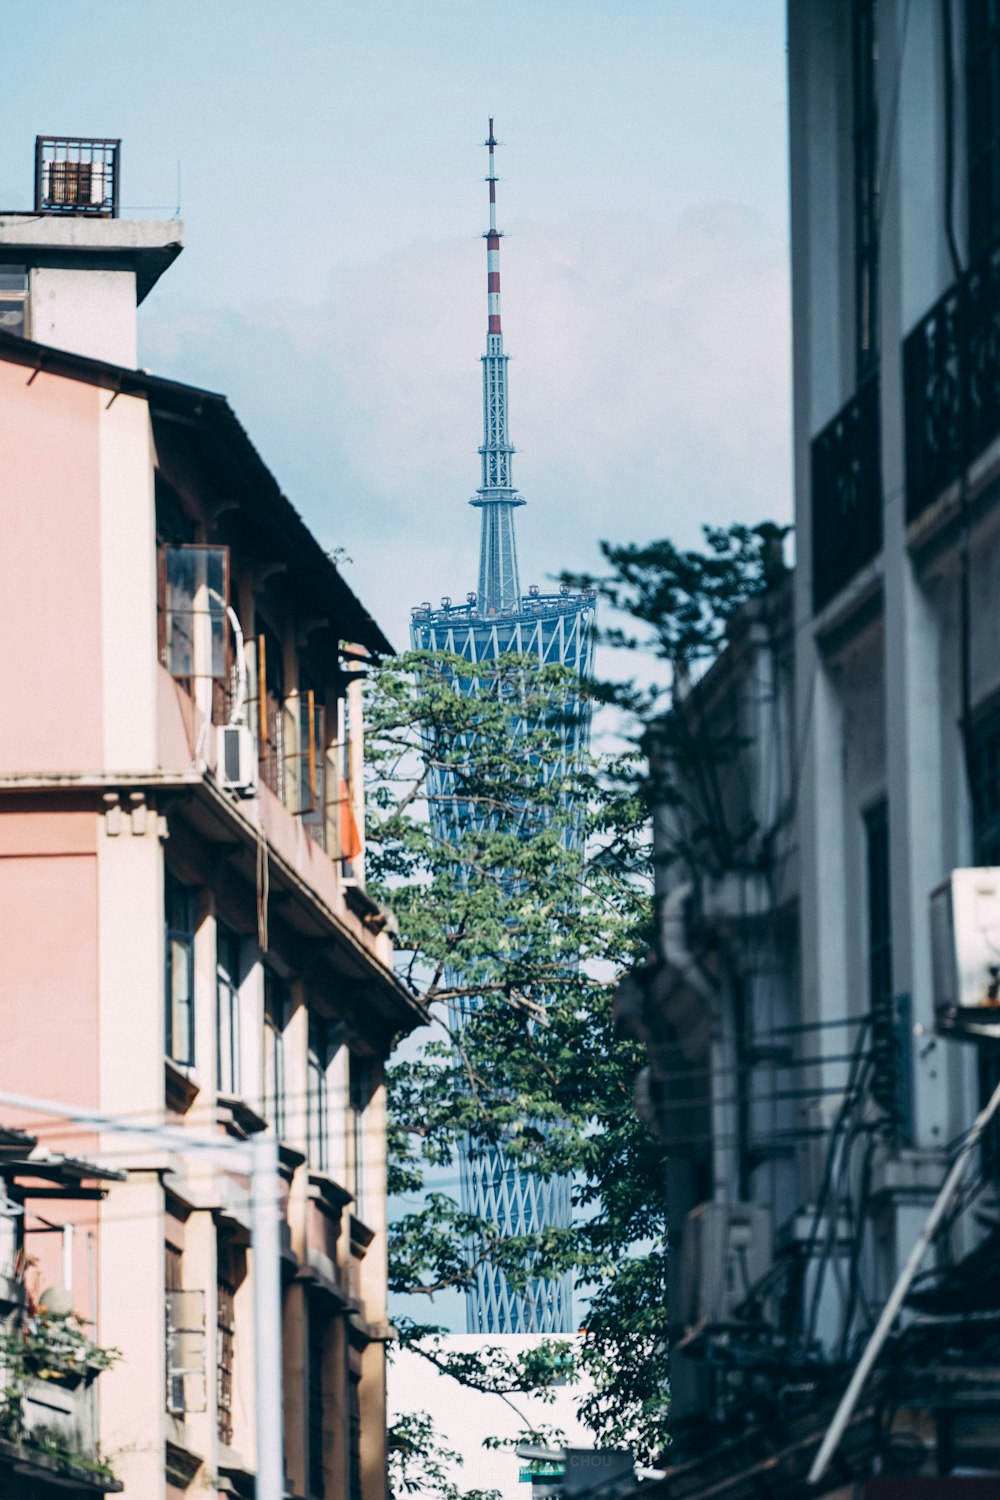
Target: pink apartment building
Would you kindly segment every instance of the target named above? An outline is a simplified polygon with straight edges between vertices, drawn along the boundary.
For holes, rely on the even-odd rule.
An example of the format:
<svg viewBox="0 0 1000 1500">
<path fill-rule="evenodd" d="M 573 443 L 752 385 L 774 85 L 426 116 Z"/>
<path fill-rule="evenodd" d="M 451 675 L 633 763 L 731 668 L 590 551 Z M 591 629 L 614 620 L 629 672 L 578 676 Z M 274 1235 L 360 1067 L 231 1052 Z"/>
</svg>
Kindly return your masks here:
<svg viewBox="0 0 1000 1500">
<path fill-rule="evenodd" d="M 117 142 L 49 142 L 39 143 L 35 214 L 0 214 L 0 736 L 0 1088 L 130 1117 L 182 1122 L 238 1139 L 267 1129 L 278 1134 L 282 1167 L 284 1444 L 288 1494 L 303 1500 L 383 1500 L 385 1489 L 386 1228 L 383 1063 L 397 1038 L 427 1018 L 393 973 L 390 921 L 365 893 L 360 672 L 390 645 L 284 495 L 223 396 L 136 370 L 136 308 L 181 248 L 181 225 L 116 218 Z M 58 1338 L 71 1308 L 92 1345 L 121 1351 L 113 1366 L 62 1378 L 60 1358 L 14 1412 L 0 1406 L 0 1495 L 96 1494 L 115 1486 L 94 1458 L 97 1448 L 130 1498 L 252 1494 L 255 1462 L 252 1273 L 245 1180 L 181 1155 L 124 1147 L 121 1139 L 0 1107 L 0 1365 L 23 1336 Z M 34 1348 L 27 1374 L 46 1373 Z"/>
</svg>

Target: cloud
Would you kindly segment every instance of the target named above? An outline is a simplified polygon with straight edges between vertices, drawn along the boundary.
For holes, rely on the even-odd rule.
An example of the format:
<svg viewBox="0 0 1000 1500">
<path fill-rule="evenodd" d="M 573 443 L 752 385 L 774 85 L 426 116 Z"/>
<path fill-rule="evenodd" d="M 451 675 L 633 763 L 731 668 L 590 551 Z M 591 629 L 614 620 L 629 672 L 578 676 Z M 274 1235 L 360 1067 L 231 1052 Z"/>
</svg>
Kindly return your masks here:
<svg viewBox="0 0 1000 1500">
<path fill-rule="evenodd" d="M 787 248 L 747 208 L 718 206 L 688 214 L 671 227 L 623 217 L 579 217 L 561 225 L 525 224 L 502 247 L 504 329 L 511 359 L 511 433 L 517 448 L 514 475 L 530 506 L 518 516 L 524 582 L 595 562 L 597 539 L 644 540 L 667 534 L 694 542 L 701 523 L 788 517 L 790 510 L 790 352 Z M 233 315 L 151 318 L 143 356 L 196 383 L 207 375 L 228 392 L 292 497 L 324 539 L 346 545 L 367 585 L 365 596 L 399 637 L 411 602 L 474 586 L 477 518 L 464 504 L 477 486 L 481 420 L 479 356 L 485 335 L 485 251 L 471 239 L 410 246 L 393 259 L 340 276 L 328 301 L 310 307 L 302 295 Z"/>
</svg>

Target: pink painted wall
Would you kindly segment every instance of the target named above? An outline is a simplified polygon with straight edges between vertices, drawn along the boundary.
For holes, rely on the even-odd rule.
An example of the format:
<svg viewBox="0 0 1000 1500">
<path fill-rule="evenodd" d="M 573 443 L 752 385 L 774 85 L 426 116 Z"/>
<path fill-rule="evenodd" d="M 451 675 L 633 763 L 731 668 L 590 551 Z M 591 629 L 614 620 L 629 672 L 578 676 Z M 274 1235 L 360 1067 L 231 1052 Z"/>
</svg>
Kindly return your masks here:
<svg viewBox="0 0 1000 1500">
<path fill-rule="evenodd" d="M 41 372 L 29 386 L 30 370 L 0 361 L 0 534 L 0 640 L 3 644 L 4 713 L 0 722 L 0 774 L 93 769 L 102 764 L 99 514 L 99 404 L 107 392 Z"/>
<path fill-rule="evenodd" d="M 0 1072 L 4 1089 L 93 1106 L 98 1100 L 98 959 L 97 814 L 65 807 L 51 811 L 24 799 L 18 809 L 0 814 L 0 908 L 3 937 L 0 943 L 0 1004 L 4 1021 Z M 36 1204 L 39 1213 L 55 1224 L 70 1218 L 78 1227 L 74 1245 L 74 1298 L 77 1311 L 90 1318 L 88 1283 L 88 1233 L 96 1231 L 96 1205 L 89 1203 L 61 1204 L 45 1200 Z M 96 1138 L 66 1126 L 56 1130 L 48 1120 L 0 1106 L 0 1123 L 25 1128 L 54 1150 L 88 1158 L 97 1148 Z M 40 1221 L 28 1216 L 28 1250 L 39 1259 L 35 1290 L 62 1283 L 61 1234 L 40 1232 Z"/>
</svg>

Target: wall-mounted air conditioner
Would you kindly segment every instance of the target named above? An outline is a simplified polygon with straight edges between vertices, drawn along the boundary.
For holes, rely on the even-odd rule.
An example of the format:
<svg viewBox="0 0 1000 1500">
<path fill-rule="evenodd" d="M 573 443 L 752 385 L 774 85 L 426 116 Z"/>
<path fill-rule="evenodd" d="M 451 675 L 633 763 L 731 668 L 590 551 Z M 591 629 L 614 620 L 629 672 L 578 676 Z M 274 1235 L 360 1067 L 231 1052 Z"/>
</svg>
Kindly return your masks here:
<svg viewBox="0 0 1000 1500">
<path fill-rule="evenodd" d="M 771 1266 L 773 1247 L 772 1215 L 769 1208 L 757 1203 L 706 1202 L 687 1214 L 681 1246 L 681 1318 L 686 1328 L 692 1331 L 708 1326 L 735 1322 L 735 1311 Z"/>
<path fill-rule="evenodd" d="M 217 774 L 220 782 L 243 797 L 254 797 L 257 792 L 257 754 L 253 736 L 248 726 L 237 724 L 217 725 L 216 760 Z"/>
<path fill-rule="evenodd" d="M 933 891 L 930 900 L 933 987 L 938 1028 L 950 1034 L 977 1037 L 1000 1037 L 1000 867 L 954 869 L 946 880 Z"/>
</svg>

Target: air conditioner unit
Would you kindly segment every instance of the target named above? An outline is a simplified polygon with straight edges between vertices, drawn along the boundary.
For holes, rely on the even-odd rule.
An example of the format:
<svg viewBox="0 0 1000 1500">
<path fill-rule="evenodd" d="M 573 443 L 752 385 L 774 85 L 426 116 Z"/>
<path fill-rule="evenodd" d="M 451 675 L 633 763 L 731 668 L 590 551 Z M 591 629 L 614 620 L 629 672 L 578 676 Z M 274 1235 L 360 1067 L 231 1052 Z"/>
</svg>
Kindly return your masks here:
<svg viewBox="0 0 1000 1500">
<path fill-rule="evenodd" d="M 698 1206 L 687 1215 L 681 1245 L 681 1319 L 688 1330 L 735 1321 L 735 1310 L 770 1267 L 773 1259 L 773 1236 L 771 1210 L 763 1205 L 754 1203 L 708 1202 Z"/>
<path fill-rule="evenodd" d="M 256 796 L 257 791 L 257 755 L 253 735 L 247 726 L 239 724 L 217 725 L 216 758 L 217 776 L 221 783 L 244 797 Z"/>
<path fill-rule="evenodd" d="M 933 988 L 938 1029 L 951 1035 L 1000 1038 L 1000 867 L 956 869 L 931 893 L 930 904 Z"/>
</svg>

